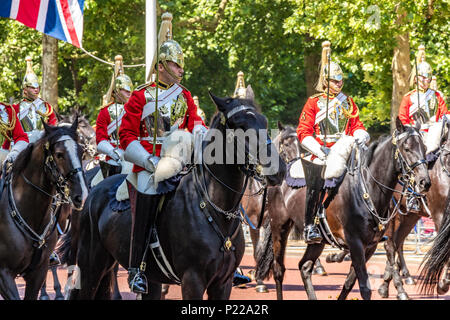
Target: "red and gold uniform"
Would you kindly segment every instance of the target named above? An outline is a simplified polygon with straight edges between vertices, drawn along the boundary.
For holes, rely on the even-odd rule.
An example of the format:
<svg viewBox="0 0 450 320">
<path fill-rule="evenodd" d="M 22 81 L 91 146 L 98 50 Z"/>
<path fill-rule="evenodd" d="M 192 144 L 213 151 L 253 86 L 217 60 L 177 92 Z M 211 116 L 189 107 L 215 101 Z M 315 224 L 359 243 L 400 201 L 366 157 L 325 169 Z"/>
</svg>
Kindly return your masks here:
<svg viewBox="0 0 450 320">
<path fill-rule="evenodd" d="M 140 143 L 149 154 L 153 154 L 153 122 L 151 114 L 142 119 L 144 107 L 147 103 L 155 100 L 156 94 L 156 83 L 151 83 L 137 88 L 132 94 L 129 100 L 124 106 L 125 112 L 122 118 L 119 132 L 120 142 L 123 149 L 126 149 L 130 143 L 136 140 L 140 140 Z M 202 118 L 198 115 L 196 106 L 190 92 L 185 88 L 177 84 L 170 86 L 160 82 L 158 89 L 158 96 L 163 97 L 168 93 L 167 103 L 158 103 L 159 112 L 158 121 L 158 137 L 162 137 L 160 133 L 170 131 L 175 126 L 179 129 L 186 129 L 191 133 L 196 125 L 200 125 L 205 126 Z M 160 156 L 161 144 L 158 140 L 156 147 L 156 156 Z M 142 167 L 135 165 L 132 171 L 137 172 L 144 170 Z"/>
<path fill-rule="evenodd" d="M 11 142 L 13 142 L 16 147 L 20 146 L 18 151 L 23 150 L 29 142 L 27 134 L 23 130 L 16 113 L 13 107 L 6 104 L 0 103 L 0 130 L 1 138 L 5 140 L 3 144 L 4 146 L 7 145 L 7 149 L 2 147 L 1 154 L 1 158 L 2 160 L 8 155 Z"/>
<path fill-rule="evenodd" d="M 420 107 L 423 111 L 426 116 L 433 122 L 437 122 L 441 119 L 444 114 L 449 114 L 445 101 L 442 95 L 439 91 L 435 91 L 431 89 L 428 89 L 429 91 L 419 94 L 420 98 Z M 418 106 L 417 90 L 415 89 L 405 95 L 403 98 L 399 108 L 399 117 L 401 121 L 404 125 L 414 125 L 415 123 L 413 118 L 414 114 L 418 111 L 417 104 Z"/>
<path fill-rule="evenodd" d="M 343 105 L 331 107 L 335 109 L 341 109 L 340 115 L 335 110 L 331 111 L 329 109 L 328 124 L 328 129 L 332 132 L 328 132 L 327 141 L 327 147 L 331 147 L 336 142 L 337 138 L 336 133 L 342 133 L 353 136 L 356 130 L 361 129 L 366 130 L 363 124 L 358 117 L 359 112 L 358 108 L 352 98 L 348 97 Z M 322 113 L 326 107 L 326 93 L 321 93 L 312 96 L 308 99 L 299 118 L 299 124 L 297 128 L 297 134 L 301 143 L 305 137 L 312 136 L 322 145 L 324 145 L 323 136 L 320 126 L 321 122 L 316 124 L 316 116 L 322 109 Z M 335 122 L 335 127 L 329 124 Z M 333 98 L 330 98 L 329 105 Z M 336 119 L 337 115 L 341 118 Z M 346 112 L 342 112 L 345 108 Z M 321 120 L 326 122 L 326 119 Z"/>
</svg>

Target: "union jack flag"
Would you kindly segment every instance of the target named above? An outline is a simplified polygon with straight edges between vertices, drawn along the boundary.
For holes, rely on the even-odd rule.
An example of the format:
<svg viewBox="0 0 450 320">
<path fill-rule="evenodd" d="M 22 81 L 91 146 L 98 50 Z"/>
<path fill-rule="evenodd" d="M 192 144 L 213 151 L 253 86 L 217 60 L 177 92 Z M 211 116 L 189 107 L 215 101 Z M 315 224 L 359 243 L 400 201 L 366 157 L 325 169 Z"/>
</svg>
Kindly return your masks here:
<svg viewBox="0 0 450 320">
<path fill-rule="evenodd" d="M 83 29 L 83 14 L 84 0 L 0 0 L 0 17 L 10 18 L 16 20 L 29 27 L 60 40 L 70 43 L 76 47 L 81 48 Z"/>
</svg>

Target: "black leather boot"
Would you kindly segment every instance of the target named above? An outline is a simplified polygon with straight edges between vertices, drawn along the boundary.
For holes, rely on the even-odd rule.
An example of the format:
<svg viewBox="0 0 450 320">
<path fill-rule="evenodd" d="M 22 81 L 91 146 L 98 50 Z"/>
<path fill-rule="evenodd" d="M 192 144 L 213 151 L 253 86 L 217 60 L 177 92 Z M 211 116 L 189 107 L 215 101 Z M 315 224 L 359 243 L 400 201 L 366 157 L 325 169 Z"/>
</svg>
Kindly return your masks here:
<svg viewBox="0 0 450 320">
<path fill-rule="evenodd" d="M 305 215 L 304 242 L 308 244 L 320 243 L 322 241 L 322 237 L 319 229 L 316 223 L 315 219 L 319 206 L 321 199 L 321 191 L 313 190 L 309 189 L 307 192 L 306 198 Z"/>
<path fill-rule="evenodd" d="M 154 218 L 157 208 L 159 199 L 159 195 L 147 195 L 134 190 L 135 191 L 130 193 L 130 200 L 132 215 L 132 231 L 130 245 L 130 261 L 128 271 L 128 281 L 131 291 L 135 293 L 147 294 L 148 290 L 148 285 L 145 273 L 147 268 L 144 254 L 150 229 L 154 222 Z M 133 196 L 136 201 L 131 201 Z"/>
</svg>

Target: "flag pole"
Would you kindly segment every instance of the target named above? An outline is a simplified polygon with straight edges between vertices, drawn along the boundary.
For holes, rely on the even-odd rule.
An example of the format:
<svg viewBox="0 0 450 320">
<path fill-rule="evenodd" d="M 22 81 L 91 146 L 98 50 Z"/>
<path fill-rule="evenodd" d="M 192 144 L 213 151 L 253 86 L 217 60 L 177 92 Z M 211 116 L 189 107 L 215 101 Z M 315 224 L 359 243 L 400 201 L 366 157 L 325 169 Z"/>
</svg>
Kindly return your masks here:
<svg viewBox="0 0 450 320">
<path fill-rule="evenodd" d="M 156 0 L 146 0 L 146 23 L 145 42 L 146 70 L 145 77 L 146 81 L 150 81 L 151 73 L 152 75 L 153 62 L 156 57 L 156 53 L 157 47 L 156 48 L 157 36 L 157 27 L 156 4 Z"/>
</svg>

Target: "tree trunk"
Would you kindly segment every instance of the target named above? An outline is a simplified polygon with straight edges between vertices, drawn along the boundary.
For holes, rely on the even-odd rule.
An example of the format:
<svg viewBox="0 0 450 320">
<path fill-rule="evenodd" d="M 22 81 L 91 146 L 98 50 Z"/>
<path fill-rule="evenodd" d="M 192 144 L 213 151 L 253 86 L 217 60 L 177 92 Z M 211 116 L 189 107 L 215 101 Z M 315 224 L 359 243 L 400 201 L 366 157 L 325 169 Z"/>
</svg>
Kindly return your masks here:
<svg viewBox="0 0 450 320">
<path fill-rule="evenodd" d="M 398 115 L 399 107 L 403 97 L 409 90 L 409 77 L 411 72 L 410 57 L 410 53 L 409 32 L 396 36 L 396 46 L 393 53 L 392 67 L 393 85 L 391 105 L 391 132 L 395 131 L 395 120 Z M 406 11 L 398 14 L 397 20 L 397 24 L 401 25 L 406 16 Z"/>
<path fill-rule="evenodd" d="M 305 50 L 304 62 L 305 74 L 306 89 L 307 97 L 309 97 L 316 93 L 315 87 L 317 83 L 319 75 L 319 67 L 321 56 L 321 52 L 316 45 L 310 48 L 306 47 Z M 315 39 L 308 34 L 304 37 L 306 42 L 313 42 Z"/>
<path fill-rule="evenodd" d="M 43 99 L 51 104 L 55 111 L 57 110 L 58 98 L 58 40 L 52 37 L 43 34 L 43 39 L 42 68 L 43 71 L 42 76 L 42 83 L 41 94 Z"/>
</svg>

